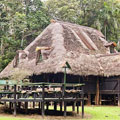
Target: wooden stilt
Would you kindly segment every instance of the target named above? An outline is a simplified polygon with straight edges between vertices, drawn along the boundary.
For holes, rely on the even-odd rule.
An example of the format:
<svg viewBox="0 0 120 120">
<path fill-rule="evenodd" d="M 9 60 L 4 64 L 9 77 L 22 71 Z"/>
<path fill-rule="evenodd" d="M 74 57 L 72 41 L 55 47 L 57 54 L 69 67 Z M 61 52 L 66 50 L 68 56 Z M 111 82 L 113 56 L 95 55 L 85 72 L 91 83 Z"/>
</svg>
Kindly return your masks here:
<svg viewBox="0 0 120 120">
<path fill-rule="evenodd" d="M 120 106 L 120 80 L 118 80 L 118 106 Z"/>
<path fill-rule="evenodd" d="M 88 101 L 87 105 L 91 105 L 91 94 L 88 93 Z"/>
<path fill-rule="evenodd" d="M 12 109 L 12 102 L 9 102 L 9 109 Z"/>
<path fill-rule="evenodd" d="M 57 104 L 58 103 L 54 102 L 54 111 L 57 111 Z"/>
<path fill-rule="evenodd" d="M 79 103 L 77 101 L 77 114 L 79 114 Z"/>
<path fill-rule="evenodd" d="M 64 116 L 65 118 L 67 113 L 66 110 L 66 102 L 64 100 Z"/>
<path fill-rule="evenodd" d="M 16 101 L 16 85 L 14 85 L 14 110 L 13 115 L 16 116 L 16 106 L 17 108 Z"/>
<path fill-rule="evenodd" d="M 100 94 L 99 89 L 99 79 L 97 79 L 97 83 L 96 90 L 96 100 L 95 104 L 98 105 L 99 105 L 99 101 L 100 97 L 99 92 Z"/>
<path fill-rule="evenodd" d="M 82 103 L 81 101 L 82 105 L 82 118 L 84 118 L 84 95 L 83 86 L 82 88 Z"/>
<path fill-rule="evenodd" d="M 43 118 L 45 114 L 44 107 L 44 96 L 45 88 L 44 90 L 44 85 L 43 83 L 42 90 L 42 103 L 41 108 L 42 112 L 42 116 Z"/>
<path fill-rule="evenodd" d="M 29 112 L 28 111 L 28 102 L 25 102 L 25 113 Z"/>
<path fill-rule="evenodd" d="M 46 109 L 49 110 L 49 102 L 47 102 L 46 105 Z"/>
<path fill-rule="evenodd" d="M 62 113 L 62 102 L 60 102 L 60 110 Z"/>
<path fill-rule="evenodd" d="M 100 94 L 100 97 L 99 104 L 102 105 L 102 94 Z"/>
<path fill-rule="evenodd" d="M 41 109 L 41 102 L 39 102 L 39 109 Z"/>
<path fill-rule="evenodd" d="M 18 102 L 18 107 L 20 110 L 21 106 L 21 102 Z"/>
<path fill-rule="evenodd" d="M 116 105 L 116 93 L 114 96 L 114 105 Z"/>
<path fill-rule="evenodd" d="M 75 111 L 76 101 L 74 101 L 72 107 L 72 111 L 74 112 Z"/>
<path fill-rule="evenodd" d="M 35 102 L 33 102 L 33 110 L 35 107 Z"/>
</svg>

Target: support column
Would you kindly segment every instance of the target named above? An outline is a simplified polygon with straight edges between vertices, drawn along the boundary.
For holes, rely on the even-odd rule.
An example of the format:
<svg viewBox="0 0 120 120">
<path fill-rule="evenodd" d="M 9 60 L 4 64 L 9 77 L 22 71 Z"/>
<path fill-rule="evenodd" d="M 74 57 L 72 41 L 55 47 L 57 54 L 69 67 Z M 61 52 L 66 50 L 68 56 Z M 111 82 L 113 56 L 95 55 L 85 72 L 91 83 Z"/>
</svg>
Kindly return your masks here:
<svg viewBox="0 0 120 120">
<path fill-rule="evenodd" d="M 88 100 L 87 105 L 90 106 L 91 104 L 91 95 L 92 94 L 88 93 Z"/>
<path fill-rule="evenodd" d="M 79 103 L 77 101 L 77 114 L 79 114 Z"/>
<path fill-rule="evenodd" d="M 67 106 L 66 101 L 64 101 L 64 116 L 65 118 L 67 114 L 66 109 L 66 104 Z"/>
<path fill-rule="evenodd" d="M 39 102 L 39 111 L 41 108 L 41 102 Z"/>
<path fill-rule="evenodd" d="M 73 102 L 72 111 L 75 111 L 76 101 Z"/>
<path fill-rule="evenodd" d="M 58 103 L 54 102 L 54 111 L 57 111 L 57 104 Z"/>
<path fill-rule="evenodd" d="M 118 106 L 120 106 L 120 80 L 118 80 Z"/>
<path fill-rule="evenodd" d="M 62 102 L 60 102 L 60 110 L 62 113 Z"/>
<path fill-rule="evenodd" d="M 97 81 L 96 85 L 97 83 L 96 88 L 96 99 L 95 104 L 98 105 L 99 105 L 100 94 L 99 87 L 99 79 L 97 77 Z"/>
<path fill-rule="evenodd" d="M 13 115 L 16 116 L 16 106 L 17 108 L 16 101 L 16 85 L 14 85 L 14 110 Z"/>
<path fill-rule="evenodd" d="M 12 102 L 9 102 L 9 109 L 12 109 Z"/>
<path fill-rule="evenodd" d="M 43 118 L 45 114 L 44 105 L 45 101 L 44 100 L 44 96 L 45 88 L 44 90 L 44 85 L 43 83 L 42 90 L 42 99 L 41 108 L 42 116 Z"/>
<path fill-rule="evenodd" d="M 84 118 L 84 90 L 82 85 L 82 103 L 81 101 L 82 105 L 82 118 Z"/>
<path fill-rule="evenodd" d="M 46 105 L 46 109 L 49 110 L 49 102 L 47 102 Z"/>
<path fill-rule="evenodd" d="M 33 102 L 33 109 L 35 109 L 35 102 Z"/>
<path fill-rule="evenodd" d="M 27 114 L 28 110 L 28 102 L 25 102 L 25 111 Z"/>
<path fill-rule="evenodd" d="M 18 107 L 20 110 L 21 106 L 21 102 L 18 102 Z"/>
</svg>

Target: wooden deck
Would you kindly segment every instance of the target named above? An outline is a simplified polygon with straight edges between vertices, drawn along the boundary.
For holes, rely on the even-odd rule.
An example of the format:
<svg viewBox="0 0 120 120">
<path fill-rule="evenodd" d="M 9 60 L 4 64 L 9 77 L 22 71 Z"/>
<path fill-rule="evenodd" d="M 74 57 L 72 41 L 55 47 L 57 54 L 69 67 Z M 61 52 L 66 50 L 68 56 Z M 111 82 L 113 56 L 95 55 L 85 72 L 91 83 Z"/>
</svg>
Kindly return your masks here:
<svg viewBox="0 0 120 120">
<path fill-rule="evenodd" d="M 4 86 L 4 89 L 0 91 L 0 102 L 2 103 L 6 103 L 6 101 L 9 105 L 9 107 L 11 110 L 13 105 L 13 113 L 16 117 L 17 109 L 21 109 L 21 103 L 24 103 L 24 107 L 26 110 L 30 108 L 28 106 L 29 102 L 33 102 L 34 103 L 33 106 L 35 103 L 39 103 L 38 106 L 41 111 L 42 116 L 46 115 L 45 114 L 45 106 L 48 106 L 46 107 L 47 109 L 49 108 L 49 104 L 52 102 L 54 106 L 54 109 L 56 112 L 57 108 L 57 104 L 61 105 L 60 106 L 60 110 L 61 112 L 64 107 L 64 115 L 65 117 L 67 112 L 66 110 L 67 104 L 71 103 L 69 104 L 72 106 L 73 110 L 74 111 L 75 111 L 75 107 L 77 107 L 77 113 L 79 113 L 79 107 L 81 104 L 82 112 L 82 119 L 84 116 L 84 100 L 83 85 L 81 84 L 69 84 L 51 83 L 33 83 L 29 84 L 1 84 L 1 86 Z M 34 109 L 34 106 L 33 107 Z"/>
</svg>

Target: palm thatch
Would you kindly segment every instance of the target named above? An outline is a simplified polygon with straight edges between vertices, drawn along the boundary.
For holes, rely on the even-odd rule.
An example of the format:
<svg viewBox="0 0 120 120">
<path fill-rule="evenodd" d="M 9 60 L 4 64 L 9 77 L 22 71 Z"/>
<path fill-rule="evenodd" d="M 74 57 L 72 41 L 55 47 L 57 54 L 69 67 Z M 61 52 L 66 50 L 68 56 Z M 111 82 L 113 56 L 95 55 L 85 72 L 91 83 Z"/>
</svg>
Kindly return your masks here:
<svg viewBox="0 0 120 120">
<path fill-rule="evenodd" d="M 70 74 L 85 76 L 91 75 L 108 76 L 120 75 L 119 70 L 113 70 L 117 68 L 114 67 L 119 64 L 119 55 L 109 56 L 105 57 L 101 57 L 100 55 L 105 54 L 110 54 L 108 49 L 104 46 L 108 43 L 105 39 L 104 35 L 99 31 L 92 28 L 87 27 L 69 23 L 57 21 L 57 22 L 52 23 L 34 40 L 30 45 L 26 47 L 24 51 L 19 51 L 19 62 L 17 66 L 18 67 L 14 67 L 15 59 L 0 73 L 0 78 L 7 77 L 13 75 L 16 69 L 25 71 L 29 71 L 29 76 L 35 74 L 35 75 L 39 75 L 43 73 L 55 73 L 64 72 L 62 66 L 65 61 L 67 61 L 70 65 L 72 69 L 67 71 Z M 48 47 L 52 49 L 46 50 L 41 50 L 43 60 L 41 61 L 36 65 L 36 48 L 39 47 Z"/>
</svg>

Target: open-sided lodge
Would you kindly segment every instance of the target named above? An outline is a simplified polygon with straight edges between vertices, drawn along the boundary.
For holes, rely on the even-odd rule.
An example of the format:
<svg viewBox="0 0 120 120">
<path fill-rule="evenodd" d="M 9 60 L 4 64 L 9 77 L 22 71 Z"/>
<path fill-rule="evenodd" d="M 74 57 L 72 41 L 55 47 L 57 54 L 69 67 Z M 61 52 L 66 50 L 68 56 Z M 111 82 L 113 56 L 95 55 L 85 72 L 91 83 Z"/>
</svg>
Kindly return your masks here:
<svg viewBox="0 0 120 120">
<path fill-rule="evenodd" d="M 17 74 L 15 73 L 21 73 L 21 71 L 26 72 L 26 76 L 29 77 L 30 82 L 37 83 L 43 82 L 50 83 L 64 83 L 64 76 L 65 70 L 63 68 L 66 62 L 70 65 L 71 69 L 66 68 L 67 76 L 66 83 L 85 83 L 84 89 L 85 99 L 86 104 L 97 104 L 95 105 L 104 104 L 113 104 L 115 105 L 120 103 L 120 95 L 119 97 L 120 91 L 120 54 L 115 50 L 116 44 L 113 42 L 108 43 L 105 39 L 104 35 L 99 31 L 95 29 L 70 23 L 58 21 L 55 21 L 49 25 L 34 41 L 23 50 L 18 50 L 14 59 L 0 74 L 0 78 L 8 78 Z"/>
</svg>

